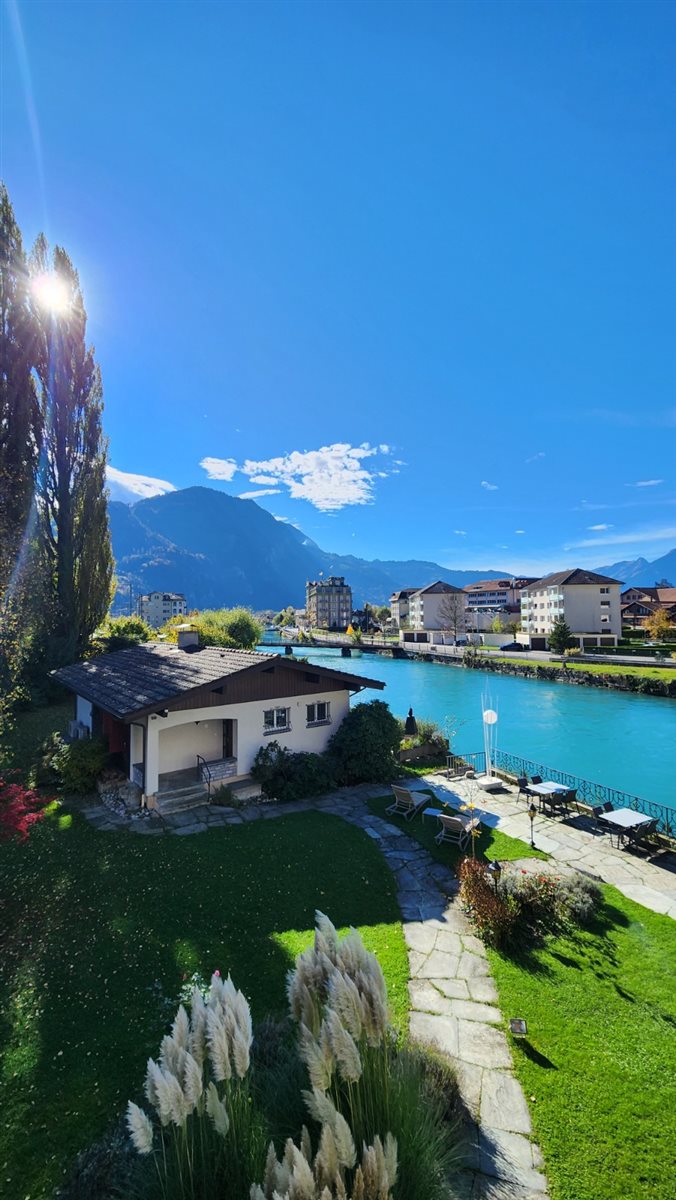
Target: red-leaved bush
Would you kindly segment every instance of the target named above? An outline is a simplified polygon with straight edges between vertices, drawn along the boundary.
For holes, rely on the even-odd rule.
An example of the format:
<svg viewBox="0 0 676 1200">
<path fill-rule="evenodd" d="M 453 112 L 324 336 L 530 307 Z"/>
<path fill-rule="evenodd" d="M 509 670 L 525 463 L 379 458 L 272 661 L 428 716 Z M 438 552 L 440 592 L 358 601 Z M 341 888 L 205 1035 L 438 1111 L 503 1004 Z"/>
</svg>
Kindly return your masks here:
<svg viewBox="0 0 676 1200">
<path fill-rule="evenodd" d="M 514 905 L 497 894 L 492 882 L 488 877 L 485 864 L 466 857 L 460 864 L 458 873 L 461 883 L 460 893 L 463 904 L 470 914 L 479 935 L 490 944 L 499 947 L 510 941 L 518 915 Z"/>
<path fill-rule="evenodd" d="M 27 838 L 31 827 L 44 816 L 44 810 L 51 801 L 19 782 L 11 782 L 8 778 L 0 776 L 0 840 L 8 840 L 14 836 L 23 840 Z"/>
</svg>

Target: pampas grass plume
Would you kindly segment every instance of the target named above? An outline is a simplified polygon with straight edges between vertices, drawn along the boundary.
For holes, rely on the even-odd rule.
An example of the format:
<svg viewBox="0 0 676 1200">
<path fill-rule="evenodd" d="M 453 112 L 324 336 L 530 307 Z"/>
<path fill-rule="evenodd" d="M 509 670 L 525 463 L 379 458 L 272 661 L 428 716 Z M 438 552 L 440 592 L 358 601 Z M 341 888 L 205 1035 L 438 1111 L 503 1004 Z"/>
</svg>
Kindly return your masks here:
<svg viewBox="0 0 676 1200">
<path fill-rule="evenodd" d="M 137 1152 L 142 1155 L 146 1155 L 152 1152 L 153 1144 L 153 1131 L 151 1122 L 146 1113 L 137 1105 L 130 1101 L 128 1102 L 126 1121 L 132 1142 Z"/>
</svg>

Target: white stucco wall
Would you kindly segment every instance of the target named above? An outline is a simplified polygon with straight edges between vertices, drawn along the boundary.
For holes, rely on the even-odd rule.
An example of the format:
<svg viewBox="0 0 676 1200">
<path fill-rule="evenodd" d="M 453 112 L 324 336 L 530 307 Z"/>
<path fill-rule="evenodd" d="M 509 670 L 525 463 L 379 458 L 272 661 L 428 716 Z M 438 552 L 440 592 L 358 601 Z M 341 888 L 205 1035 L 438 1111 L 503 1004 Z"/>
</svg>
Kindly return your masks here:
<svg viewBox="0 0 676 1200">
<path fill-rule="evenodd" d="M 159 774 L 195 765 L 195 754 L 200 753 L 206 760 L 220 758 L 222 754 L 221 719 L 235 720 L 235 743 L 237 755 L 237 776 L 248 775 L 260 745 L 274 739 L 292 751 L 322 752 L 349 709 L 349 692 L 345 691 L 286 697 L 235 705 L 226 705 L 187 711 L 172 712 L 165 718 L 149 716 L 147 734 L 146 793 L 152 795 L 157 791 Z M 263 733 L 263 712 L 272 707 L 290 708 L 291 729 L 285 733 L 276 731 L 267 735 Z M 330 702 L 331 724 L 307 727 L 306 704 Z"/>
<path fill-rule="evenodd" d="M 91 702 L 78 695 L 76 698 L 76 719 L 84 724 L 91 732 L 92 726 L 92 706 Z"/>
<path fill-rule="evenodd" d="M 171 715 L 165 719 L 158 719 L 159 730 L 160 773 L 182 770 L 189 767 L 196 768 L 196 755 L 200 755 L 207 761 L 221 758 L 223 746 L 222 721 L 213 717 L 213 709 L 209 709 L 210 719 L 204 719 L 192 713 L 178 714 L 191 718 L 186 722 L 170 726 Z"/>
</svg>

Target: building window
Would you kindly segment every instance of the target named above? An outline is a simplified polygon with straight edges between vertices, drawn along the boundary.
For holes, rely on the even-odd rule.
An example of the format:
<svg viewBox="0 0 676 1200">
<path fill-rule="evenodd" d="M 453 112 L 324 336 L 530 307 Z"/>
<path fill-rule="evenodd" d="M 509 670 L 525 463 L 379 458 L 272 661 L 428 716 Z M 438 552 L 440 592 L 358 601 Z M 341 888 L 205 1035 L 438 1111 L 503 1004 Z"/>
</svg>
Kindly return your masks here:
<svg viewBox="0 0 676 1200">
<path fill-rule="evenodd" d="M 308 726 L 326 724 L 330 723 L 330 702 L 319 702 L 306 705 L 307 721 Z"/>
<path fill-rule="evenodd" d="M 610 588 L 606 586 L 600 588 L 600 592 L 603 596 L 603 594 L 608 595 L 610 594 Z"/>
<path fill-rule="evenodd" d="M 264 711 L 264 733 L 268 734 L 288 731 L 290 729 L 289 708 L 274 708 Z"/>
<path fill-rule="evenodd" d="M 606 608 L 610 607 L 610 601 L 608 600 L 601 600 L 600 604 L 602 608 Z"/>
</svg>

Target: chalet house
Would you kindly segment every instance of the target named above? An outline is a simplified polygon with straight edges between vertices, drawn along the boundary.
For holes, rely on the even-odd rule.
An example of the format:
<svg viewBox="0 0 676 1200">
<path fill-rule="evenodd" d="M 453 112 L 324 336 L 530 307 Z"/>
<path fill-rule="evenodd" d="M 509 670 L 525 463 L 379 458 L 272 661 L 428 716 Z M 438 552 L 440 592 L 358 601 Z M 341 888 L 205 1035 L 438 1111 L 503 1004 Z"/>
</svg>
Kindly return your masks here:
<svg viewBox="0 0 676 1200">
<path fill-rule="evenodd" d="M 676 625 L 676 588 L 668 586 L 642 587 L 633 586 L 625 590 L 621 595 L 622 625 L 639 628 L 645 625 L 645 620 L 659 610 L 664 610 L 672 623 Z"/>
<path fill-rule="evenodd" d="M 248 776 L 258 749 L 272 738 L 293 751 L 321 752 L 349 710 L 349 696 L 367 688 L 383 689 L 384 683 L 323 667 L 315 667 L 289 657 L 212 646 L 200 648 L 195 631 L 180 631 L 178 644 L 152 642 L 97 657 L 54 671 L 55 678 L 74 693 L 78 733 L 104 736 L 111 751 L 122 756 L 130 779 L 140 787 L 144 804 L 161 807 L 162 795 L 195 781 L 205 788 L 215 781 L 238 782 Z"/>
</svg>

